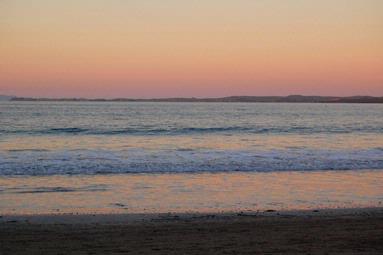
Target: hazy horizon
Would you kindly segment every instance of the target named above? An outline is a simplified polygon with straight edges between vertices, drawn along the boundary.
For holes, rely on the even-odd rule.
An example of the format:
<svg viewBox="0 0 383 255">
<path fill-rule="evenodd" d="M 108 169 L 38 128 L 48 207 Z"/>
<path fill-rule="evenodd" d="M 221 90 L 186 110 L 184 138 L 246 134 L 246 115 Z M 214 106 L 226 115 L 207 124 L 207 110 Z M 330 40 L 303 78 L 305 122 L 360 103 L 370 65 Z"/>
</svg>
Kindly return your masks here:
<svg viewBox="0 0 383 255">
<path fill-rule="evenodd" d="M 204 97 L 192 96 L 172 97 L 168 96 L 156 97 L 128 97 L 130 96 L 124 97 L 81 97 L 77 96 L 67 97 L 54 96 L 50 97 L 34 96 L 28 96 L 12 95 L 0 94 L 0 96 L 19 98 L 48 99 L 87 99 L 91 100 L 96 99 L 106 99 L 104 100 L 123 99 L 145 100 L 156 99 L 174 99 L 178 98 L 193 99 L 216 99 L 232 97 L 287 97 L 291 96 L 314 97 L 337 97 L 341 98 L 354 97 L 373 97 L 378 98 L 383 97 L 383 95 L 352 95 L 348 96 L 330 95 L 316 95 L 310 94 L 304 95 L 300 94 L 278 95 L 231 95 L 219 97 L 219 96 Z"/>
</svg>

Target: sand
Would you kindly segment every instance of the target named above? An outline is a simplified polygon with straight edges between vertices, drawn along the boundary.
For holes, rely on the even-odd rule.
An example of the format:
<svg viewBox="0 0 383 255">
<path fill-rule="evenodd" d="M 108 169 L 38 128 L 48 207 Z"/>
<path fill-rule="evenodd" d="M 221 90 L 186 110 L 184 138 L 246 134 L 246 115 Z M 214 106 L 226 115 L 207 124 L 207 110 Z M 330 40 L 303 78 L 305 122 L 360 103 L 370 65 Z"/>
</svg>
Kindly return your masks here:
<svg viewBox="0 0 383 255">
<path fill-rule="evenodd" d="M 0 254 L 252 254 L 256 253 L 269 254 L 295 254 L 299 253 L 310 254 L 383 254 L 383 207 L 364 209 L 326 210 L 278 212 L 261 212 L 202 214 L 161 214 L 75 215 L 71 214 L 59 215 L 1 216 L 0 221 Z"/>
</svg>

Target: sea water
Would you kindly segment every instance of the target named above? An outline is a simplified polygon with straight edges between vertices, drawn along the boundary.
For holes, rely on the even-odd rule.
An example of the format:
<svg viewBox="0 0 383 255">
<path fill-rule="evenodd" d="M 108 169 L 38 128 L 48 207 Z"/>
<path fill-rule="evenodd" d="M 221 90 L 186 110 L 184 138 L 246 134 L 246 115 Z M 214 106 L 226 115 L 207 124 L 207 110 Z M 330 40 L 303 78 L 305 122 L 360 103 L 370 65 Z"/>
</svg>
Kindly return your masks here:
<svg viewBox="0 0 383 255">
<path fill-rule="evenodd" d="M 247 103 L 139 103 L 113 102 L 0 102 L 0 175 L 39 175 L 121 173 L 138 173 L 221 172 L 244 171 L 258 172 L 289 171 L 383 169 L 383 104 L 321 104 Z"/>
<path fill-rule="evenodd" d="M 149 103 L 127 102 L 0 102 L 0 214 L 80 212 L 89 213 L 132 212 L 229 211 L 244 210 L 333 208 L 382 206 L 383 197 L 383 104 L 338 104 L 230 103 Z"/>
</svg>

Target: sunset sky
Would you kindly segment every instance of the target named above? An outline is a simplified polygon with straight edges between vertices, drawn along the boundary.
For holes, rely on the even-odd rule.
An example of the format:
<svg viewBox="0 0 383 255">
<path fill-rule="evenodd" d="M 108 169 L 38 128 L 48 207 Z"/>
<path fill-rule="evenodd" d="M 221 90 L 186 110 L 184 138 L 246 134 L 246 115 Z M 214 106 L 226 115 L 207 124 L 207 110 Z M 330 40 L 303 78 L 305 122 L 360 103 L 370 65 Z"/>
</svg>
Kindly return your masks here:
<svg viewBox="0 0 383 255">
<path fill-rule="evenodd" d="M 383 0 L 208 0 L 202 1 L 158 0 L 0 0 L 0 94 L 40 97 L 133 97 L 137 98 L 160 97 L 216 97 L 232 95 L 286 95 L 290 94 L 319 95 L 362 95 L 383 96 Z"/>
</svg>

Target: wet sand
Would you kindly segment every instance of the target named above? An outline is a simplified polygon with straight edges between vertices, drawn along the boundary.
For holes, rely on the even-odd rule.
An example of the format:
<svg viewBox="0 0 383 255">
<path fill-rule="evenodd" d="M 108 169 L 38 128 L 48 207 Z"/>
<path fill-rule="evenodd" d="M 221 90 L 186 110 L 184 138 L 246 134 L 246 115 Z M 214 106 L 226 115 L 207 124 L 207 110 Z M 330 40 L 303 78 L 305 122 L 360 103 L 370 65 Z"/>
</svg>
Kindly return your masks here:
<svg viewBox="0 0 383 255">
<path fill-rule="evenodd" d="M 350 170 L 344 171 L 263 172 L 200 173 L 164 174 L 87 175 L 21 176 L 0 177 L 0 215 L 11 214 L 41 214 L 64 213 L 101 214 L 168 213 L 197 212 L 204 213 L 236 211 L 293 210 L 310 210 L 328 208 L 355 208 L 382 207 L 383 181 L 383 170 Z"/>
<path fill-rule="evenodd" d="M 0 254 L 252 254 L 256 253 L 277 254 L 296 253 L 313 254 L 383 254 L 383 208 L 364 209 L 290 211 L 282 212 L 274 211 L 215 214 L 161 214 L 75 215 L 71 214 L 57 215 L 1 216 L 0 221 Z"/>
</svg>

